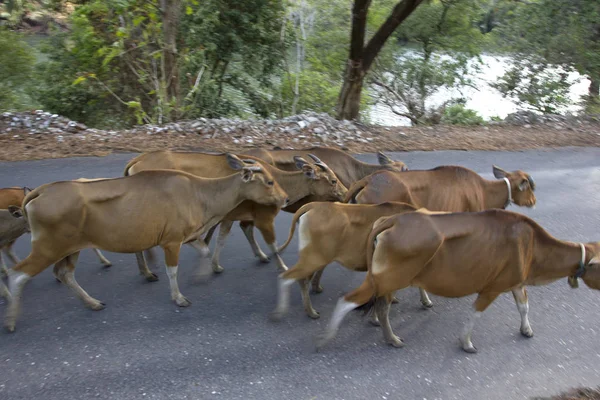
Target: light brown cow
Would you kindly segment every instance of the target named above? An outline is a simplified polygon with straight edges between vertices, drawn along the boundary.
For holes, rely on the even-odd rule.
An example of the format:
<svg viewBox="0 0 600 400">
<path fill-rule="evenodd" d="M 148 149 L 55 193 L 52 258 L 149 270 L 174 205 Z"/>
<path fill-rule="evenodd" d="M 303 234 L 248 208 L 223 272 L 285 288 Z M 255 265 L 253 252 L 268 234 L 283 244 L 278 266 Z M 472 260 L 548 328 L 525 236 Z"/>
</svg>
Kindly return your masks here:
<svg viewBox="0 0 600 400">
<path fill-rule="evenodd" d="M 345 187 L 349 188 L 353 184 L 359 180 L 375 172 L 383 170 L 394 171 L 404 171 L 408 170 L 406 164 L 400 161 L 394 161 L 388 156 L 381 152 L 377 152 L 378 164 L 371 164 L 360 161 L 344 151 L 328 147 L 313 147 L 306 149 L 276 149 L 272 150 L 258 149 L 253 149 L 249 150 L 244 153 L 261 159 L 281 169 L 288 170 L 294 170 L 294 157 L 299 156 L 307 158 L 309 153 L 315 155 L 330 167 Z"/>
<path fill-rule="evenodd" d="M 0 209 L 0 248 L 12 243 L 21 236 L 29 231 L 29 227 L 26 220 L 22 216 L 21 208 L 16 206 L 10 205 L 7 210 Z M 0 279 L 0 296 L 7 296 L 7 290 Z M 9 274 L 3 262 L 0 266 L 2 274 Z"/>
<path fill-rule="evenodd" d="M 104 304 L 93 298 L 80 287 L 74 278 L 74 270 L 79 252 L 82 248 L 92 247 L 120 253 L 136 253 L 159 245 L 164 250 L 167 274 L 169 278 L 171 296 L 177 305 L 184 307 L 191 304 L 179 291 L 177 276 L 180 249 L 182 244 L 195 240 L 244 200 L 283 205 L 287 196 L 270 174 L 259 166 L 246 164 L 232 154 L 227 157 L 233 169 L 241 171 L 226 178 L 214 179 L 201 178 L 184 172 L 168 170 L 143 171 L 133 176 L 89 182 L 63 181 L 40 186 L 26 196 L 23 205 L 24 213 L 31 227 L 32 247 L 31 254 L 9 272 L 9 289 L 12 297 L 6 315 L 5 326 L 10 331 L 14 330 L 24 283 L 55 262 L 54 275 L 72 289 L 85 305 L 94 310 L 104 309 Z"/>
<path fill-rule="evenodd" d="M 21 207 L 23 201 L 25 197 L 32 189 L 25 187 L 12 187 L 10 188 L 4 188 L 0 189 L 0 209 L 7 209 L 11 206 Z M 0 246 L 0 250 L 3 250 L 6 256 L 15 264 L 21 261 L 16 255 L 12 249 L 15 241 L 6 243 L 4 246 Z M 102 264 L 107 267 L 112 266 L 112 263 L 97 249 L 93 249 Z M 6 272 L 6 266 L 0 251 L 0 267 Z M 81 178 L 76 181 L 88 181 L 88 179 Z"/>
<path fill-rule="evenodd" d="M 313 158 L 315 164 L 310 163 L 300 157 L 296 157 L 296 171 L 283 171 L 255 157 L 245 156 L 244 162 L 259 163 L 262 168 L 269 171 L 289 197 L 288 205 L 303 201 L 306 197 L 311 196 L 320 200 L 341 201 L 347 189 L 341 184 L 333 172 L 317 158 Z M 232 210 L 220 223 L 220 231 L 216 247 L 212 259 L 213 271 L 219 273 L 224 270 L 219 261 L 221 251 L 234 221 L 242 221 L 241 226 L 256 256 L 263 262 L 268 262 L 269 258 L 260 249 L 253 234 L 254 224 L 259 229 L 265 241 L 273 253 L 278 265 L 281 270 L 288 269 L 278 253 L 274 225 L 274 219 L 281 208 L 273 205 L 260 204 L 252 201 L 245 201 Z M 215 154 L 163 151 L 157 151 L 140 155 L 129 162 L 125 170 L 125 175 L 132 175 L 140 171 L 158 168 L 180 170 L 199 176 L 208 177 L 222 177 L 230 175 L 234 172 L 226 161 L 225 154 Z M 211 235 L 216 226 L 209 230 L 207 236 Z M 146 252 L 149 258 L 153 258 L 150 252 Z M 142 273 L 148 277 L 149 270 Z M 138 254 L 138 261 L 144 260 Z M 139 268 L 144 269 L 145 263 Z"/>
<path fill-rule="evenodd" d="M 558 240 L 548 233 L 532 219 L 517 213 L 497 209 L 474 213 L 453 213 L 434 215 L 417 212 L 383 218 L 375 223 L 368 240 L 368 273 L 361 286 L 339 300 L 325 334 L 319 340 L 318 347 L 334 337 L 344 316 L 354 308 L 369 303 L 378 315 L 386 342 L 396 347 L 402 347 L 405 343 L 392 332 L 388 315 L 391 296 L 396 291 L 412 285 L 419 286 L 439 296 L 455 298 L 478 294 L 473 306 L 473 312 L 461 333 L 460 340 L 464 351 L 471 353 L 477 352 L 471 340 L 474 323 L 486 309 L 500 294 L 511 291 L 515 299 L 521 318 L 520 332 L 526 337 L 532 337 L 533 333 L 528 318 L 528 302 L 525 286 L 546 284 L 568 276 L 574 284 L 579 276 L 590 288 L 600 290 L 600 241 L 580 244 Z"/>
<path fill-rule="evenodd" d="M 375 204 L 388 201 L 403 202 L 433 211 L 460 212 L 473 212 L 496 208 L 505 208 L 511 203 L 521 206 L 533 207 L 536 203 L 535 191 L 535 184 L 531 176 L 520 170 L 509 172 L 493 165 L 493 174 L 499 180 L 486 180 L 472 170 L 458 166 L 441 166 L 430 170 L 416 170 L 399 173 L 385 171 L 374 173 L 350 187 L 344 202 L 364 204 Z M 421 301 L 425 307 L 432 307 L 433 304 L 425 291 L 421 289 L 420 293 Z M 314 284 L 318 285 L 320 275 L 316 275 Z"/>
<path fill-rule="evenodd" d="M 367 247 L 367 239 L 370 233 L 374 222 L 381 217 L 413 211 L 418 209 L 410 204 L 390 202 L 373 205 L 366 205 L 319 202 L 314 202 L 305 205 L 296 212 L 293 219 L 288 239 L 279 250 L 281 252 L 290 244 L 298 222 L 299 242 L 299 257 L 297 263 L 291 268 L 279 276 L 278 304 L 271 317 L 278 320 L 284 316 L 289 307 L 290 285 L 297 281 L 300 285 L 304 308 L 308 316 L 312 318 L 318 318 L 319 314 L 312 306 L 309 294 L 308 281 L 313 274 L 320 272 L 329 264 L 335 261 L 353 271 L 367 271 L 367 265 L 366 253 Z M 312 286 L 315 293 L 323 290 L 318 286 Z"/>
</svg>

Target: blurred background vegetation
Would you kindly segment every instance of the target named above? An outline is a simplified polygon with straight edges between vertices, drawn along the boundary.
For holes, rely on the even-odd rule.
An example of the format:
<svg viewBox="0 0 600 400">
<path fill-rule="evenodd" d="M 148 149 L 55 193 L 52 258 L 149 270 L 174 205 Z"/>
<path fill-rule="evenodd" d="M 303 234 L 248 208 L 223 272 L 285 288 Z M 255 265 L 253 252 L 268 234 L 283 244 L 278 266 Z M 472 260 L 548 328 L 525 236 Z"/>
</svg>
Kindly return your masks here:
<svg viewBox="0 0 600 400">
<path fill-rule="evenodd" d="M 116 129 L 142 123 L 160 123 L 202 117 L 247 118 L 279 118 L 310 110 L 328 113 L 339 118 L 380 122 L 384 114 L 408 124 L 482 124 L 485 119 L 467 103 L 476 93 L 484 93 L 484 101 L 491 110 L 499 98 L 509 100 L 516 108 L 541 113 L 600 113 L 600 0 L 331 0 L 327 2 L 312 0 L 0 0 L 0 111 L 40 108 L 95 127 Z M 501 66 L 499 72 L 489 73 L 490 60 Z M 573 86 L 585 89 L 573 95 Z M 482 84 L 482 70 L 488 79 Z"/>
</svg>

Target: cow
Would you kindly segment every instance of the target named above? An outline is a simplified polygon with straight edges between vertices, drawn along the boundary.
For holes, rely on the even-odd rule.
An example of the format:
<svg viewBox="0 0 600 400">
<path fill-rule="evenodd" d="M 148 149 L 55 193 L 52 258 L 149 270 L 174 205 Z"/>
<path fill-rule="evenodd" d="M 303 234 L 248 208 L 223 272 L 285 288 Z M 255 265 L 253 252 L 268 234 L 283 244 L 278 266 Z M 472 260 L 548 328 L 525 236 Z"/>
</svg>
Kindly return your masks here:
<svg viewBox="0 0 600 400">
<path fill-rule="evenodd" d="M 391 297 L 395 291 L 414 285 L 440 296 L 454 298 L 477 294 L 471 314 L 460 336 L 461 349 L 469 353 L 478 352 L 471 339 L 474 324 L 490 304 L 502 293 L 512 292 L 521 318 L 520 333 L 529 339 L 534 335 L 528 319 L 528 302 L 526 286 L 547 284 L 567 276 L 572 287 L 577 287 L 577 278 L 581 278 L 589 288 L 600 290 L 600 242 L 577 243 L 562 241 L 552 236 L 532 219 L 517 213 L 500 209 L 494 209 L 479 212 L 447 213 L 433 215 L 417 211 L 383 218 L 376 221 L 368 239 L 367 249 L 368 273 L 360 287 L 339 299 L 325 334 L 318 339 L 317 347 L 321 346 L 334 337 L 344 316 L 351 310 L 362 305 L 374 308 L 380 322 L 385 341 L 395 347 L 404 347 L 404 342 L 392 332 L 388 316 Z"/>
<path fill-rule="evenodd" d="M 255 157 L 246 156 L 242 159 L 248 163 L 257 163 L 270 172 L 274 178 L 288 195 L 289 199 L 288 205 L 284 210 L 311 196 L 320 200 L 341 201 L 347 190 L 339 181 L 329 167 L 314 155 L 308 154 L 315 164 L 308 163 L 303 157 L 295 157 L 296 171 L 283 171 Z M 225 269 L 220 265 L 220 254 L 234 221 L 239 221 L 255 255 L 261 262 L 268 262 L 269 258 L 259 247 L 253 234 L 253 227 L 256 226 L 260 231 L 267 244 L 272 251 L 280 270 L 288 269 L 278 253 L 274 225 L 274 220 L 281 207 L 249 201 L 245 201 L 232 210 L 220 223 L 220 231 L 212 259 L 213 272 L 220 273 Z M 205 177 L 224 177 L 233 173 L 223 154 L 213 154 L 188 152 L 156 151 L 138 156 L 129 162 L 125 168 L 124 175 L 133 175 L 141 171 L 158 168 L 179 170 Z M 138 257 L 140 269 L 145 276 L 150 277 L 148 268 L 139 254 Z M 205 241 L 207 246 L 216 225 L 208 231 Z M 148 258 L 153 258 L 151 252 L 147 252 Z"/>
<path fill-rule="evenodd" d="M 279 276 L 278 304 L 271 316 L 273 320 L 280 320 L 288 310 L 290 285 L 297 281 L 300 285 L 305 311 L 310 318 L 319 318 L 319 314 L 313 307 L 310 300 L 308 282 L 313 275 L 323 270 L 325 266 L 335 261 L 347 268 L 354 271 L 367 271 L 367 239 L 372 229 L 373 223 L 379 218 L 396 214 L 415 211 L 416 207 L 405 203 L 389 202 L 372 205 L 317 202 L 313 202 L 305 205 L 296 212 L 294 216 L 287 241 L 280 247 L 279 252 L 283 252 L 291 242 L 298 222 L 299 242 L 299 257 L 297 263 Z M 322 291 L 321 287 L 315 285 L 312 290 L 318 293 Z"/>
<path fill-rule="evenodd" d="M 377 154 L 378 164 L 371 164 L 360 161 L 344 151 L 329 147 L 323 147 L 318 146 L 305 149 L 276 149 L 272 150 L 260 149 L 251 149 L 244 152 L 244 154 L 256 157 L 265 161 L 281 169 L 288 170 L 293 170 L 295 165 L 294 156 L 300 156 L 306 158 L 311 154 L 315 155 L 330 167 L 344 186 L 348 188 L 357 181 L 375 172 L 383 170 L 400 172 L 408 170 L 406 164 L 400 161 L 395 161 L 382 152 L 378 151 Z"/>
<path fill-rule="evenodd" d="M 32 189 L 28 187 L 12 187 L 8 188 L 4 188 L 0 189 L 0 209 L 7 209 L 11 206 L 21 207 L 23 200 L 28 193 L 32 191 Z M 12 249 L 14 241 L 6 243 L 4 246 L 0 246 L 0 250 L 3 250 L 6 256 L 16 265 L 20 260 L 16 255 Z M 107 267 L 112 266 L 112 263 L 97 249 L 93 249 L 102 264 Z M 6 270 L 6 265 L 3 259 L 0 251 L 0 266 L 4 272 Z M 84 181 L 87 179 L 81 178 L 77 181 Z"/>
<path fill-rule="evenodd" d="M 29 231 L 29 227 L 26 220 L 22 217 L 21 207 L 11 205 L 5 210 L 0 208 L 0 248 L 12 243 L 21 236 Z M 0 280 L 0 296 L 7 296 L 8 292 L 3 284 Z M 0 264 L 1 272 L 4 274 L 9 274 L 5 264 Z"/>
<path fill-rule="evenodd" d="M 506 208 L 512 203 L 519 206 L 534 207 L 536 203 L 534 180 L 530 175 L 520 170 L 508 172 L 494 165 L 493 173 L 497 180 L 487 180 L 468 168 L 457 166 L 440 166 L 430 170 L 413 170 L 400 173 L 385 171 L 375 173 L 359 181 L 349 188 L 344 201 L 348 203 L 373 204 L 389 201 L 403 202 L 432 211 L 461 212 L 475 212 L 495 208 Z M 420 289 L 421 303 L 428 308 L 434 306 L 426 292 Z M 319 284 L 320 273 L 315 278 L 314 286 Z"/>
<path fill-rule="evenodd" d="M 10 332 L 14 331 L 20 304 L 21 293 L 26 282 L 54 263 L 54 275 L 72 290 L 91 310 L 102 310 L 105 305 L 85 292 L 75 280 L 74 271 L 80 249 L 91 247 L 122 253 L 136 253 L 159 245 L 163 249 L 172 300 L 182 308 L 192 304 L 180 292 L 177 280 L 180 247 L 184 244 L 195 240 L 244 200 L 281 205 L 285 204 L 287 196 L 269 172 L 259 166 L 247 164 L 232 154 L 228 154 L 227 159 L 233 169 L 239 172 L 224 178 L 214 179 L 201 178 L 181 171 L 165 170 L 143 171 L 132 176 L 87 182 L 63 181 L 40 186 L 26 196 L 22 208 L 31 230 L 32 253 L 9 272 L 9 286 L 11 298 L 5 318 L 5 327 Z"/>
</svg>

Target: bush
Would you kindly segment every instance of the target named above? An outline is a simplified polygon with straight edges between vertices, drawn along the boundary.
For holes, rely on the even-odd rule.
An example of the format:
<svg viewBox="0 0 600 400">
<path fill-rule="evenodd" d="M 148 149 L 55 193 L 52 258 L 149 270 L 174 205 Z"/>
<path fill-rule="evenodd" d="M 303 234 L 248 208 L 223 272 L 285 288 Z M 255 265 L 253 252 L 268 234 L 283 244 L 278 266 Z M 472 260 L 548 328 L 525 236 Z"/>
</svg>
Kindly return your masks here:
<svg viewBox="0 0 600 400">
<path fill-rule="evenodd" d="M 480 125 L 484 123 L 483 117 L 479 116 L 477 112 L 471 109 L 466 108 L 463 104 L 455 104 L 449 106 L 445 109 L 444 114 L 442 118 L 442 123 L 446 124 L 455 125 Z"/>
<path fill-rule="evenodd" d="M 0 61 L 0 110 L 19 110 L 33 107 L 31 99 L 28 95 L 27 90 L 31 83 L 33 68 L 35 61 L 33 49 L 25 43 L 21 36 L 17 34 L 4 29 L 0 29 L 0 54 L 2 54 Z"/>
</svg>

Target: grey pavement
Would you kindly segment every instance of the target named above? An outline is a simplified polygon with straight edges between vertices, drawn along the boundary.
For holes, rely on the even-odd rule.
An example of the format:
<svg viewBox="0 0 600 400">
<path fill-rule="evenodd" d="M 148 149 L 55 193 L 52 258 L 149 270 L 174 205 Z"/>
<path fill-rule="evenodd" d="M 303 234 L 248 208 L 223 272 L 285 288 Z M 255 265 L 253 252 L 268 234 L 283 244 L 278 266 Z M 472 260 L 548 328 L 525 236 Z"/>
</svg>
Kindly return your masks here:
<svg viewBox="0 0 600 400">
<path fill-rule="evenodd" d="M 90 249 L 82 251 L 76 275 L 81 286 L 108 306 L 98 313 L 85 309 L 68 289 L 54 280 L 50 268 L 31 280 L 25 290 L 22 311 L 15 334 L 0 333 L 0 399 L 358 399 L 517 399 L 554 394 L 574 386 L 596 386 L 600 384 L 600 295 L 582 284 L 574 291 L 564 279 L 546 286 L 529 288 L 530 320 L 536 336 L 528 340 L 519 335 L 519 314 L 509 293 L 495 301 L 476 324 L 473 340 L 480 353 L 469 356 L 459 348 L 457 338 L 474 296 L 454 300 L 432 296 L 434 309 L 422 310 L 416 288 L 397 293 L 401 303 L 392 306 L 391 317 L 393 330 L 405 340 L 406 347 L 398 350 L 383 343 L 381 329 L 371 326 L 361 312 L 352 312 L 345 320 L 336 339 L 316 353 L 313 339 L 324 330 L 338 297 L 360 285 L 365 274 L 352 272 L 333 264 L 323 274 L 324 293 L 311 296 L 322 319 L 312 321 L 304 314 L 298 288 L 294 285 L 290 312 L 282 322 L 271 322 L 268 316 L 276 304 L 276 264 L 259 264 L 253 257 L 248 243 L 236 223 L 221 259 L 226 271 L 203 284 L 191 283 L 192 266 L 199 261 L 193 248 L 183 246 L 179 279 L 181 291 L 193 304 L 184 310 L 171 303 L 165 269 L 157 269 L 160 281 L 148 284 L 137 272 L 134 255 L 104 253 L 115 265 L 108 270 L 102 267 Z M 533 217 L 553 235 L 571 241 L 600 240 L 600 148 L 569 148 L 557 150 L 512 152 L 475 152 L 453 151 L 394 153 L 412 169 L 424 169 L 446 164 L 466 165 L 490 179 L 492 163 L 509 170 L 522 169 L 532 174 L 537 184 L 538 207 L 532 210 L 509 207 Z M 132 154 L 116 154 L 101 158 L 77 158 L 0 164 L 0 187 L 19 185 L 35 186 L 57 180 L 119 176 Z M 276 229 L 280 244 L 288 236 L 291 214 L 278 215 Z M 292 267 L 297 257 L 297 237 L 282 258 Z M 29 235 L 18 240 L 16 250 L 21 258 L 29 254 Z M 363 160 L 375 161 L 374 155 L 360 155 Z M 0 318 L 7 304 L 0 299 Z"/>
</svg>

